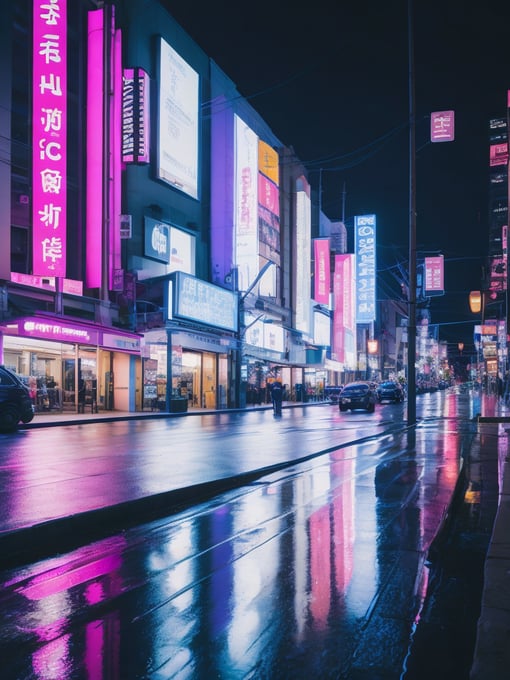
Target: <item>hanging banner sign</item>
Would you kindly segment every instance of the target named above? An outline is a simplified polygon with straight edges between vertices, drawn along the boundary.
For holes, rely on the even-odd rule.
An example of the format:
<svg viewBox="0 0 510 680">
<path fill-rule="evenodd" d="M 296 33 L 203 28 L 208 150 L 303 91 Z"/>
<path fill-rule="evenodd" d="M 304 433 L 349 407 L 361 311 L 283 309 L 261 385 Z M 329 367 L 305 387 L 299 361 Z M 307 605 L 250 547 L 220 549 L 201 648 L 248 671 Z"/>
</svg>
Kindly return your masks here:
<svg viewBox="0 0 510 680">
<path fill-rule="evenodd" d="M 454 140 L 454 111 L 441 111 L 431 113 L 431 128 L 430 132 L 431 142 L 448 142 Z"/>
<path fill-rule="evenodd" d="M 374 321 L 376 317 L 376 215 L 354 216 L 356 272 L 356 323 L 368 323 Z"/>
<path fill-rule="evenodd" d="M 439 256 L 425 258 L 425 294 L 444 294 L 444 259 L 443 254 Z"/>
</svg>

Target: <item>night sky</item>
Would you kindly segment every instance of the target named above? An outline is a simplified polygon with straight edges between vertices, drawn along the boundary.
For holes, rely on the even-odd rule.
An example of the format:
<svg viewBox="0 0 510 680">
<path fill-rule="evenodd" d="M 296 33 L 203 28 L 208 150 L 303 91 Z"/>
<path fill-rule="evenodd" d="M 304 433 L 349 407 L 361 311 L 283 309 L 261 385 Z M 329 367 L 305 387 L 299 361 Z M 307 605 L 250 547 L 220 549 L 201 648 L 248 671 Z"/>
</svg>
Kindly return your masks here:
<svg viewBox="0 0 510 680">
<path fill-rule="evenodd" d="M 310 172 L 309 181 L 317 188 L 322 167 L 322 208 L 329 219 L 345 219 L 351 239 L 354 214 L 376 213 L 378 240 L 379 298 L 395 297 L 401 271 L 407 269 L 409 222 L 409 113 L 408 0 L 360 0 L 348 3 L 341 0 L 314 0 L 307 4 L 281 0 L 242 3 L 237 0 L 200 1 L 163 0 L 168 9 L 185 30 L 225 72 L 284 144 L 293 148 Z M 414 0 L 414 39 L 416 111 L 417 256 L 444 254 L 446 295 L 431 302 L 432 323 L 439 324 L 439 339 L 472 341 L 473 324 L 468 302 L 469 289 L 480 289 L 483 258 L 488 249 L 488 119 L 506 115 L 507 90 L 510 86 L 510 2 L 501 0 L 474 3 L 463 0 Z M 455 142 L 430 144 L 430 112 L 455 109 Z"/>
</svg>

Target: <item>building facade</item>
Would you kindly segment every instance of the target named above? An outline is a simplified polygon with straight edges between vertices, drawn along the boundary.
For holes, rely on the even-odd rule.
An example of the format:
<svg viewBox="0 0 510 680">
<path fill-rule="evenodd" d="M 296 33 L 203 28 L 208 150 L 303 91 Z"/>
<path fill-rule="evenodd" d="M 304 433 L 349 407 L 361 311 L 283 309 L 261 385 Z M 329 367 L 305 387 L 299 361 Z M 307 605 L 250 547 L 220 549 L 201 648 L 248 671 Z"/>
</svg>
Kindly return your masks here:
<svg viewBox="0 0 510 680">
<path fill-rule="evenodd" d="M 318 305 L 313 280 L 314 255 L 311 230 L 312 194 L 305 168 L 240 94 L 233 83 L 155 0 L 148 9 L 142 0 L 100 3 L 87 0 L 23 0 L 8 5 L 2 27 L 0 61 L 3 66 L 1 125 L 3 153 L 0 216 L 4 247 L 0 255 L 0 360 L 21 375 L 33 391 L 38 409 L 175 410 L 236 407 L 265 400 L 271 380 L 282 379 L 288 398 L 301 399 L 319 394 L 327 379 L 323 362 L 330 338 L 331 307 L 328 299 Z"/>
</svg>

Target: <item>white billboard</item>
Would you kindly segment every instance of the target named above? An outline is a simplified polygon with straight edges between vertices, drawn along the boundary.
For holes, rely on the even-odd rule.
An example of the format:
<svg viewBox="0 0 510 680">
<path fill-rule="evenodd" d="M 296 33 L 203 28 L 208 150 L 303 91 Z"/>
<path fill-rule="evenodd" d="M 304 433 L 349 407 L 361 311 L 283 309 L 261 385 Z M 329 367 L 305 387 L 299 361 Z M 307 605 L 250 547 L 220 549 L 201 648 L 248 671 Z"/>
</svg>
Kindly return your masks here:
<svg viewBox="0 0 510 680">
<path fill-rule="evenodd" d="M 236 263 L 238 270 L 238 287 L 240 291 L 247 290 L 259 272 L 258 229 L 258 136 L 236 114 L 235 119 L 235 190 L 234 194 L 235 236 L 235 249 Z"/>
<path fill-rule="evenodd" d="M 296 240 L 295 263 L 295 328 L 306 334 L 310 334 L 310 318 L 311 284 L 310 270 L 311 254 L 311 202 L 308 194 L 309 186 L 304 178 L 299 178 L 296 196 Z M 304 190 L 299 190 L 302 186 Z"/>
<path fill-rule="evenodd" d="M 157 177 L 194 198 L 198 198 L 199 90 L 199 76 L 163 38 L 160 42 L 160 72 L 158 126 L 158 160 Z"/>
<path fill-rule="evenodd" d="M 169 272 L 180 271 L 193 275 L 195 274 L 195 250 L 196 240 L 194 236 L 188 233 L 174 227 L 170 227 L 170 253 Z"/>
</svg>

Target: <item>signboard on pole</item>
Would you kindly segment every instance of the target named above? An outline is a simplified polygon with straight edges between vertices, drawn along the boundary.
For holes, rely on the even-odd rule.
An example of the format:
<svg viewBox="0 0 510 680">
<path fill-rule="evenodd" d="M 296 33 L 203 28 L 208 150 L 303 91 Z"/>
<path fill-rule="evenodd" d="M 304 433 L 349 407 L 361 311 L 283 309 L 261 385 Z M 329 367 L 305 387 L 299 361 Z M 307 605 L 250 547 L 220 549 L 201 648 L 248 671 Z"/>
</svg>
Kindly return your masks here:
<svg viewBox="0 0 510 680">
<path fill-rule="evenodd" d="M 425 276 L 424 291 L 426 296 L 431 295 L 440 295 L 444 294 L 444 258 L 442 254 L 438 256 L 430 257 L 425 257 Z"/>
<path fill-rule="evenodd" d="M 431 142 L 448 142 L 454 140 L 454 111 L 440 111 L 431 113 L 431 131 L 430 129 Z"/>
</svg>

